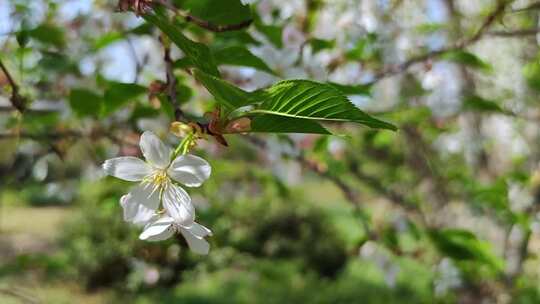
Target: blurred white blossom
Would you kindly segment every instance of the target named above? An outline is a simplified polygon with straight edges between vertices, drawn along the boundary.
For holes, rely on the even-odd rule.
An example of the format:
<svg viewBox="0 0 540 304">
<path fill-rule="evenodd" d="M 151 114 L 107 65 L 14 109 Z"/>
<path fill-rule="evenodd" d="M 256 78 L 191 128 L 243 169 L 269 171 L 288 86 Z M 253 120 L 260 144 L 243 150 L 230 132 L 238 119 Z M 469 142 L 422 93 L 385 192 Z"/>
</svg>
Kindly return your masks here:
<svg viewBox="0 0 540 304">
<path fill-rule="evenodd" d="M 450 259 L 444 257 L 437 266 L 437 276 L 434 282 L 435 294 L 438 296 L 443 296 L 452 289 L 457 288 L 461 286 L 462 282 L 459 270 Z"/>
</svg>

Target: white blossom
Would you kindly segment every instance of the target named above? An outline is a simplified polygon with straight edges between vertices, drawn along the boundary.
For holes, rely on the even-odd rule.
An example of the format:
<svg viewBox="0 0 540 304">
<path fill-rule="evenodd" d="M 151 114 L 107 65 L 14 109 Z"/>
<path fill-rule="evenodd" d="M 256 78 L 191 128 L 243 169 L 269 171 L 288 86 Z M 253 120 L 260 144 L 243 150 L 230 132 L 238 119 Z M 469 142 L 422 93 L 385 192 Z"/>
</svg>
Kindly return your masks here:
<svg viewBox="0 0 540 304">
<path fill-rule="evenodd" d="M 140 141 L 140 147 L 146 161 L 133 157 L 119 157 L 108 160 L 102 165 L 106 174 L 128 181 L 139 182 L 128 194 L 122 196 L 120 203 L 124 211 L 124 220 L 139 225 L 145 225 L 146 229 L 140 239 L 158 240 L 151 231 L 155 231 L 155 225 L 160 225 L 164 219 L 170 220 L 171 226 L 179 229 L 168 229 L 171 233 L 176 231 L 183 234 L 191 245 L 189 232 L 194 229 L 198 231 L 203 227 L 194 222 L 195 212 L 191 199 L 187 192 L 174 182 L 182 184 L 188 187 L 197 187 L 210 177 L 211 168 L 207 161 L 199 157 L 187 154 L 178 156 L 173 159 L 173 150 L 162 142 L 154 133 L 147 131 L 142 134 Z M 155 219 L 160 203 L 163 207 L 165 216 Z"/>
<path fill-rule="evenodd" d="M 190 218 L 188 214 L 183 214 L 178 217 L 174 217 L 169 215 L 164 215 L 159 217 L 147 224 L 140 236 L 140 240 L 159 241 L 167 239 L 174 235 L 176 233 L 181 233 L 186 240 L 190 249 L 194 252 L 200 254 L 208 254 L 209 250 L 209 243 L 203 238 L 212 234 L 211 230 L 195 222 L 193 218 Z"/>
</svg>

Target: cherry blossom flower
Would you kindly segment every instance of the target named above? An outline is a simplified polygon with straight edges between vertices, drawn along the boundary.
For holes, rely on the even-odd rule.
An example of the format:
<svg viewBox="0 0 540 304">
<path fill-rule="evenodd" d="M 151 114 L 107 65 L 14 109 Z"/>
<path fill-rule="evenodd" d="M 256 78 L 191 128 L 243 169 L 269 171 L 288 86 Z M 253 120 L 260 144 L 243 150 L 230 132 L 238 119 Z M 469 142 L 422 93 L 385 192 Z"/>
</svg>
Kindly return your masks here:
<svg viewBox="0 0 540 304">
<path fill-rule="evenodd" d="M 208 254 L 210 245 L 208 243 L 204 238 L 212 234 L 211 230 L 195 222 L 193 217 L 189 214 L 185 213 L 177 213 L 174 217 L 167 214 L 157 218 L 147 224 L 144 230 L 139 237 L 141 240 L 158 241 L 168 239 L 176 233 L 182 234 L 188 244 L 189 248 L 195 253 L 204 255 Z"/>
<path fill-rule="evenodd" d="M 178 156 L 173 159 L 173 150 L 162 142 L 154 133 L 147 131 L 142 134 L 140 141 L 140 147 L 146 161 L 133 157 L 120 157 L 107 160 L 103 165 L 104 171 L 109 175 L 128 181 L 139 182 L 130 192 L 121 198 L 120 203 L 124 210 L 124 220 L 139 225 L 144 225 L 153 218 L 161 203 L 168 214 L 187 214 L 194 218 L 194 209 L 189 195 L 184 189 L 175 183 L 176 182 L 188 187 L 198 187 L 211 175 L 211 168 L 207 161 L 199 157 L 187 154 Z"/>
</svg>

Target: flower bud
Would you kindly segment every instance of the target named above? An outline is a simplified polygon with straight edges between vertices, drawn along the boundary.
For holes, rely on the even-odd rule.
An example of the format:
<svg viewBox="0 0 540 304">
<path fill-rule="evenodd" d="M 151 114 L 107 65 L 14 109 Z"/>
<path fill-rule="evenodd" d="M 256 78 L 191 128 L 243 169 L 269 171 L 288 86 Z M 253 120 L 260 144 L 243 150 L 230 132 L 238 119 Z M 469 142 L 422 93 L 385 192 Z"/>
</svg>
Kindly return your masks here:
<svg viewBox="0 0 540 304">
<path fill-rule="evenodd" d="M 243 117 L 232 121 L 228 123 L 225 129 L 225 133 L 240 133 L 249 132 L 251 129 L 251 119 L 250 119 L 246 117 Z"/>
<path fill-rule="evenodd" d="M 193 128 L 189 125 L 181 122 L 176 121 L 170 124 L 170 132 L 174 134 L 175 136 L 180 137 L 184 137 L 194 132 Z"/>
</svg>

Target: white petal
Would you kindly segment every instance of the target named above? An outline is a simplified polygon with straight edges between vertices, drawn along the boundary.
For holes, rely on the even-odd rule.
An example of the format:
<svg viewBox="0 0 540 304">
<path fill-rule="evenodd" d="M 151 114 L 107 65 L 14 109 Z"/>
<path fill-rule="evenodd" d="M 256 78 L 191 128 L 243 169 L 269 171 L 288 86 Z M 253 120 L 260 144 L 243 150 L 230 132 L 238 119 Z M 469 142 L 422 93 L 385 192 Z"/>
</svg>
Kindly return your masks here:
<svg viewBox="0 0 540 304">
<path fill-rule="evenodd" d="M 152 189 L 149 185 L 140 184 L 135 187 L 126 195 L 122 196 L 120 203 L 124 210 L 124 220 L 139 225 L 144 224 L 151 219 L 159 205 L 159 192 Z"/>
<path fill-rule="evenodd" d="M 169 176 L 175 180 L 189 187 L 197 187 L 201 185 L 204 181 L 208 179 L 211 173 L 211 167 L 207 161 L 199 157 L 190 154 L 177 157 L 172 163 L 168 170 Z"/>
<path fill-rule="evenodd" d="M 163 169 L 167 167 L 170 163 L 171 159 L 172 149 L 163 143 L 153 132 L 149 131 L 145 131 L 141 136 L 140 141 L 140 147 L 143 154 L 147 161 L 158 168 Z"/>
<path fill-rule="evenodd" d="M 192 234 L 196 237 L 201 239 L 207 236 L 211 236 L 212 234 L 211 230 L 206 227 L 195 222 L 189 227 L 183 227 L 184 229 L 189 230 L 191 234 Z"/>
<path fill-rule="evenodd" d="M 164 216 L 151 223 L 146 226 L 144 231 L 140 234 L 139 238 L 142 240 L 155 241 L 159 241 L 167 239 L 171 237 L 174 233 L 174 232 L 171 226 L 175 220 L 170 217 Z"/>
<path fill-rule="evenodd" d="M 163 206 L 169 215 L 174 218 L 176 222 L 182 225 L 189 226 L 192 224 L 195 218 L 195 211 L 193 206 L 191 203 L 191 199 L 187 192 L 180 187 L 173 184 L 169 184 L 163 193 Z"/>
<path fill-rule="evenodd" d="M 146 163 L 142 160 L 134 157 L 117 157 L 119 158 L 108 159 L 102 166 L 103 170 L 109 175 L 125 180 L 130 181 L 141 181 L 144 177 L 148 175 L 152 172 L 152 168 Z"/>
<path fill-rule="evenodd" d="M 124 211 L 124 221 L 131 222 L 137 225 L 142 225 L 151 219 L 155 212 L 155 211 L 144 207 L 144 205 L 139 204 L 135 204 L 132 202 L 130 202 L 130 198 L 127 194 L 121 197 L 120 203 Z"/>
<path fill-rule="evenodd" d="M 204 255 L 208 254 L 210 246 L 208 242 L 205 239 L 196 237 L 194 234 L 192 234 L 190 230 L 181 227 L 180 231 L 186 240 L 190 249 L 194 252 L 198 254 Z"/>
</svg>

